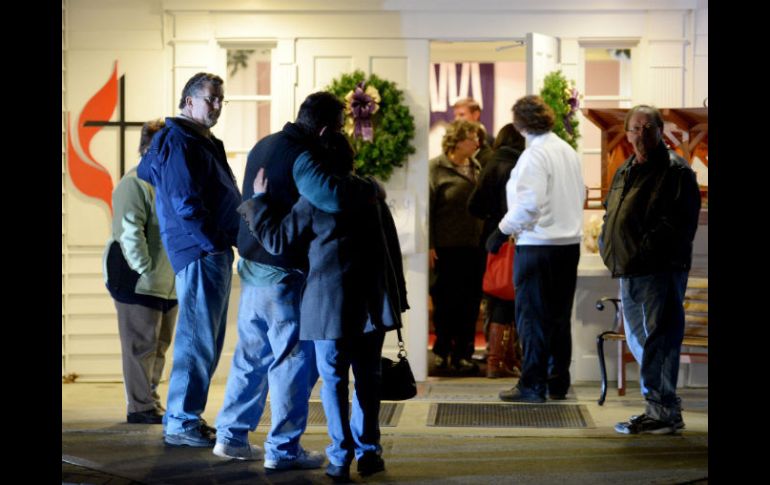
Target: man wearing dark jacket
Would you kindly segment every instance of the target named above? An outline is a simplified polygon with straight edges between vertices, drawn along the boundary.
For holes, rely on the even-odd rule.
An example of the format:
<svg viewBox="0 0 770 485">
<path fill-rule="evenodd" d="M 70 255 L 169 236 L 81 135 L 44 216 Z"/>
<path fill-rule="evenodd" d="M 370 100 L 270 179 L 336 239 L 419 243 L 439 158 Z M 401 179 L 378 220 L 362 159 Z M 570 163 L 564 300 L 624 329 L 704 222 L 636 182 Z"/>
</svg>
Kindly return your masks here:
<svg viewBox="0 0 770 485">
<path fill-rule="evenodd" d="M 200 417 L 205 408 L 210 382 L 219 360 L 224 340 L 234 254 L 232 248 L 236 241 L 239 219 L 236 209 L 240 202 L 240 194 L 226 158 L 223 143 L 210 132 L 221 114 L 224 95 L 221 78 L 213 74 L 200 72 L 189 79 L 183 90 L 179 105 L 181 112 L 178 117 L 166 118 L 166 127 L 156 135 L 150 148 L 141 160 L 138 175 L 156 187 L 156 204 L 163 243 L 174 271 L 179 307 L 172 368 L 169 383 L 167 411 L 164 417 L 164 441 L 171 446 L 212 447 L 215 441 L 213 431 Z"/>
<path fill-rule="evenodd" d="M 385 332 L 401 327 L 400 313 L 408 309 L 400 248 L 393 220 L 385 202 L 381 200 L 377 204 L 359 204 L 357 209 L 331 214 L 313 206 L 303 196 L 285 218 L 276 217 L 272 210 L 272 199 L 265 191 L 268 184 L 261 169 L 254 182 L 255 197 L 246 201 L 238 209 L 255 238 L 272 254 L 280 254 L 298 244 L 308 255 L 309 267 L 301 298 L 300 339 L 314 341 L 317 367 L 324 383 L 320 392 L 332 443 L 326 449 L 330 463 L 325 473 L 336 479 L 349 479 L 349 466 L 357 458 L 359 474 L 364 476 L 384 470 L 378 420 L 380 401 L 380 361 Z M 324 163 L 346 174 L 353 169 L 353 152 L 344 135 L 338 132 L 339 143 Z M 355 379 L 352 412 L 348 402 L 348 378 L 351 366 Z"/>
<path fill-rule="evenodd" d="M 684 160 L 666 147 L 662 139 L 664 121 L 659 111 L 651 106 L 637 105 L 628 112 L 625 119 L 626 135 L 635 152 L 616 172 L 604 204 L 607 211 L 599 241 L 601 256 L 614 277 L 620 278 L 621 300 L 628 346 L 640 366 L 640 386 L 647 405 L 645 412 L 615 426 L 616 432 L 626 434 L 660 434 L 675 433 L 684 428 L 679 397 L 675 396 L 685 321 L 683 302 L 692 255 L 692 244 L 695 234 L 700 206 L 700 195 L 695 175 Z"/>
<path fill-rule="evenodd" d="M 265 469 L 308 469 L 321 467 L 325 459 L 321 453 L 304 450 L 300 445 L 300 438 L 306 428 L 310 393 L 318 377 L 313 341 L 300 341 L 299 321 L 300 301 L 308 265 L 308 251 L 286 250 L 276 255 L 269 253 L 250 233 L 245 223 L 241 222 L 238 237 L 239 262 L 238 271 L 241 281 L 241 293 L 238 320 L 238 340 L 225 392 L 224 404 L 216 420 L 217 433 L 214 454 L 221 457 L 251 460 L 261 458 L 262 450 L 248 442 L 248 433 L 255 429 L 263 412 L 269 387 L 271 399 L 271 428 L 265 440 Z M 302 103 L 295 123 L 286 123 L 282 130 L 259 141 L 249 153 L 244 179 L 243 200 L 249 200 L 254 193 L 253 184 L 259 169 L 264 169 L 270 181 L 269 193 L 278 218 L 287 215 L 302 194 L 314 207 L 336 214 L 350 205 L 362 205 L 374 200 L 379 188 L 375 182 L 355 177 L 335 177 L 315 161 L 319 159 L 326 139 L 341 128 L 344 105 L 331 93 L 320 92 L 311 95 Z"/>
</svg>

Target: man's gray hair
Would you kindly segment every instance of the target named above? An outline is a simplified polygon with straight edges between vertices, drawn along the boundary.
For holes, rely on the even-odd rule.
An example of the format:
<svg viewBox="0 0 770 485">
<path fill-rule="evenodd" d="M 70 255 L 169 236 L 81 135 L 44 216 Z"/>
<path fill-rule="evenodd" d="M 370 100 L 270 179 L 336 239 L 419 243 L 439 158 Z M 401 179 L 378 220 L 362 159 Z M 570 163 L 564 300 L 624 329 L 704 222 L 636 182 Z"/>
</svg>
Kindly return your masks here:
<svg viewBox="0 0 770 485">
<path fill-rule="evenodd" d="M 222 78 L 214 74 L 202 72 L 199 72 L 192 76 L 187 82 L 183 89 L 179 104 L 179 109 L 184 109 L 186 102 L 186 98 L 189 96 L 193 96 L 208 84 L 212 84 L 212 86 L 217 87 L 223 84 Z"/>
</svg>

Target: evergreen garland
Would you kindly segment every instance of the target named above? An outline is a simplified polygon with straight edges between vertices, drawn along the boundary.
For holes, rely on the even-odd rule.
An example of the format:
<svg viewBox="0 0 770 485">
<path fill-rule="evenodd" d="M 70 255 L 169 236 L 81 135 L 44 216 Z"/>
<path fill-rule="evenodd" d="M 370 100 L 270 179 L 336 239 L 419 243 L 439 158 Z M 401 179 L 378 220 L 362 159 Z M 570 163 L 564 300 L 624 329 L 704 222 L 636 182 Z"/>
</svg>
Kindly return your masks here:
<svg viewBox="0 0 770 485">
<path fill-rule="evenodd" d="M 552 72 L 545 77 L 543 87 L 541 90 L 540 95 L 543 99 L 553 110 L 555 114 L 555 121 L 553 131 L 556 135 L 563 139 L 575 149 L 577 149 L 577 143 L 580 136 L 578 128 L 579 122 L 575 114 L 579 105 L 579 95 L 577 91 L 574 87 L 574 82 L 568 82 L 560 70 Z"/>
<path fill-rule="evenodd" d="M 325 90 L 337 96 L 344 104 L 346 95 L 355 89 L 359 82 L 366 80 L 366 85 L 376 87 L 380 97 L 379 109 L 373 116 L 374 136 L 371 142 L 346 134 L 356 152 L 354 166 L 357 174 L 362 176 L 371 175 L 385 181 L 389 179 L 395 167 L 402 167 L 410 154 L 415 153 L 415 149 L 411 142 L 414 138 L 415 130 L 414 120 L 407 106 L 403 104 L 403 92 L 397 88 L 395 83 L 380 78 L 373 73 L 367 78 L 363 71 L 357 70 L 352 73 L 343 75 L 333 81 Z"/>
</svg>

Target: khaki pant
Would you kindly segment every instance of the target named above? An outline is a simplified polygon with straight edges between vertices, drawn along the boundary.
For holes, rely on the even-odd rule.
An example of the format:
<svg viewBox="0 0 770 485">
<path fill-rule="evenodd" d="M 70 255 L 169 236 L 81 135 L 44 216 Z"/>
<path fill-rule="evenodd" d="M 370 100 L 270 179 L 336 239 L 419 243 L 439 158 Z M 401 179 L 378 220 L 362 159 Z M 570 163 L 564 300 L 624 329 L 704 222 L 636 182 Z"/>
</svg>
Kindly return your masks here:
<svg viewBox="0 0 770 485">
<path fill-rule="evenodd" d="M 160 380 L 165 362 L 165 354 L 171 342 L 178 309 L 178 305 L 165 312 L 136 304 L 126 304 L 115 301 L 121 345 L 123 371 L 128 413 L 147 411 L 160 406 L 160 398 L 156 391 L 157 386 Z"/>
</svg>

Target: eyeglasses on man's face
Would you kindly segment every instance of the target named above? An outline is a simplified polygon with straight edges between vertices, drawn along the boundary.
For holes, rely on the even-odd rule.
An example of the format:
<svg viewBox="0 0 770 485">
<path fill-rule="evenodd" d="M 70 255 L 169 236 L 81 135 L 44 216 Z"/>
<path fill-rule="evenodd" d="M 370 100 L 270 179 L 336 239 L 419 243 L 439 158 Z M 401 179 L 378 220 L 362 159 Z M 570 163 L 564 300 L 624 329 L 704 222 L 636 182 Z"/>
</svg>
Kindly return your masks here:
<svg viewBox="0 0 770 485">
<path fill-rule="evenodd" d="M 213 106 L 214 106 L 215 102 L 218 102 L 220 106 L 228 105 L 228 101 L 224 100 L 224 96 L 214 96 L 210 95 L 208 96 L 194 96 L 196 97 L 205 100 L 208 105 Z"/>
<path fill-rule="evenodd" d="M 626 131 L 627 133 L 632 134 L 637 134 L 635 135 L 641 134 L 644 129 L 650 130 L 654 126 L 650 123 L 644 125 L 640 126 L 629 127 Z"/>
</svg>

